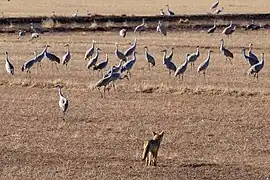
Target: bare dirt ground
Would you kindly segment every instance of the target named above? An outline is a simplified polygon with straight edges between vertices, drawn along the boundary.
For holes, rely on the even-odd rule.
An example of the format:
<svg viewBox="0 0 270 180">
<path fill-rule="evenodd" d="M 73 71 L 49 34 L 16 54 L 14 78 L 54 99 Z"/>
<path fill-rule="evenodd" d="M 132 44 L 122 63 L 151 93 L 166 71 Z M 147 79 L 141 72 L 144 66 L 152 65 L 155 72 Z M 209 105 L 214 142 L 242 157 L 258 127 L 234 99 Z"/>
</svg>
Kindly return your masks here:
<svg viewBox="0 0 270 180">
<path fill-rule="evenodd" d="M 268 60 L 269 56 L 269 41 L 265 41 L 269 35 L 269 31 L 265 30 L 250 32 L 237 31 L 231 39 L 222 36 L 220 28 L 214 36 L 208 36 L 204 31 L 170 32 L 167 38 L 153 32 L 146 32 L 141 35 L 128 34 L 126 39 L 119 37 L 117 32 L 69 33 L 45 33 L 38 42 L 29 42 L 28 37 L 18 40 L 16 35 L 1 34 L 0 49 L 9 51 L 10 60 L 15 66 L 15 76 L 8 76 L 4 70 L 4 54 L 1 54 L 0 71 L 0 91 L 1 95 L 0 104 L 0 138 L 1 148 L 0 179 L 7 179 L 265 179 L 270 173 L 269 119 L 270 83 Z M 91 45 L 93 38 L 102 50 L 101 59 L 105 58 L 105 53 L 109 53 L 110 65 L 119 64 L 114 55 L 114 43 L 118 41 L 120 50 L 126 49 L 136 36 L 138 39 L 138 58 L 132 73 L 131 81 L 124 80 L 117 83 L 117 91 L 112 90 L 105 98 L 101 98 L 98 91 L 90 89 L 101 76 L 97 74 L 93 75 L 86 68 L 87 61 L 83 60 L 84 53 Z M 195 52 L 197 44 L 201 46 L 201 55 L 196 66 L 206 58 L 206 52 L 210 48 L 214 51 L 207 74 L 207 82 L 204 82 L 203 77 L 197 75 L 195 70 L 188 69 L 182 82 L 170 76 L 162 63 L 162 49 L 170 49 L 173 45 L 176 51 L 173 60 L 177 65 L 183 63 L 186 52 Z M 43 70 L 36 73 L 36 67 L 33 67 L 30 77 L 20 71 L 21 64 L 32 56 L 34 49 L 41 51 L 41 46 L 49 44 L 53 47 L 49 50 L 62 58 L 65 42 L 70 44 L 72 56 L 70 67 L 60 66 L 59 71 L 52 69 L 49 60 L 42 61 Z M 164 139 L 159 152 L 157 167 L 144 167 L 141 157 L 143 141 L 151 137 L 151 131 L 165 131 Z M 242 46 L 247 46 L 251 41 L 254 45 L 254 52 L 258 55 L 265 52 L 265 67 L 259 75 L 259 83 L 244 75 L 248 68 L 240 53 Z M 63 121 L 58 105 L 57 89 L 53 86 L 61 82 L 64 86 L 63 91 L 70 103 L 66 119 Z M 225 39 L 226 46 L 234 53 L 233 65 L 225 64 L 224 58 L 219 52 L 219 42 L 221 38 Z M 149 71 L 143 55 L 143 48 L 146 44 L 158 63 L 153 70 Z"/>
</svg>

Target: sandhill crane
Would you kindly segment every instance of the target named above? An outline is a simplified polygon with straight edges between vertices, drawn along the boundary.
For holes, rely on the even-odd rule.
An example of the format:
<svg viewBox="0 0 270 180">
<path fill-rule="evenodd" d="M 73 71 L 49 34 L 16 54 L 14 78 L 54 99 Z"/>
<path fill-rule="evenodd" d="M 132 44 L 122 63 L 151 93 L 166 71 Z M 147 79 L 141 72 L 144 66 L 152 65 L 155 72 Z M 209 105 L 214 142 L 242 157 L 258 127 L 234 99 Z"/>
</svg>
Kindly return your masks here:
<svg viewBox="0 0 270 180">
<path fill-rule="evenodd" d="M 31 34 L 31 39 L 28 41 L 32 41 L 34 39 L 38 39 L 40 37 L 39 33 L 35 33 L 37 32 Z"/>
<path fill-rule="evenodd" d="M 73 15 L 72 13 L 72 17 L 78 17 L 78 8 Z"/>
<path fill-rule="evenodd" d="M 160 15 L 165 16 L 166 15 L 163 9 L 160 9 Z"/>
<path fill-rule="evenodd" d="M 31 60 L 26 61 L 21 68 L 21 71 L 26 71 L 27 73 L 31 73 L 30 70 L 32 66 L 36 63 L 38 63 L 37 58 L 36 50 L 35 52 L 34 50 L 35 57 L 30 59 Z"/>
<path fill-rule="evenodd" d="M 127 74 L 129 74 L 131 78 L 131 74 L 130 71 L 135 63 L 136 61 L 136 52 L 133 52 L 133 59 L 130 60 L 126 62 L 122 65 L 121 72 L 122 73 L 126 71 L 127 71 Z"/>
<path fill-rule="evenodd" d="M 209 34 L 210 34 L 214 33 L 217 27 L 216 24 L 215 20 L 214 23 L 213 27 L 209 28 L 207 32 Z"/>
<path fill-rule="evenodd" d="M 210 9 L 211 10 L 215 9 L 215 7 L 216 9 L 219 4 L 219 1 L 217 1 L 213 3 Z"/>
<path fill-rule="evenodd" d="M 220 14 L 224 9 L 224 7 L 219 8 L 221 9 L 217 9 L 212 13 L 217 15 Z"/>
<path fill-rule="evenodd" d="M 153 68 L 155 65 L 155 58 L 148 52 L 148 48 L 149 47 L 145 46 L 145 58 L 147 61 L 149 65 L 149 71 L 150 69 L 150 64 L 151 64 Z"/>
<path fill-rule="evenodd" d="M 145 20 L 146 19 L 142 18 L 142 23 L 139 25 L 135 27 L 134 32 L 135 33 L 141 31 L 143 31 L 145 28 Z"/>
<path fill-rule="evenodd" d="M 175 72 L 177 68 L 176 67 L 174 63 L 166 58 L 166 56 L 167 50 L 163 50 L 162 52 L 164 53 L 163 58 L 163 63 L 165 66 L 169 71 L 169 75 L 171 75 L 171 71 Z"/>
<path fill-rule="evenodd" d="M 245 49 L 244 47 L 242 50 L 242 53 L 245 60 L 249 63 L 250 66 L 252 66 L 260 62 L 259 61 L 258 59 L 254 59 L 251 57 L 247 55 L 246 56 Z"/>
<path fill-rule="evenodd" d="M 224 60 L 229 60 L 231 64 L 232 64 L 231 58 L 232 60 L 233 58 L 233 53 L 229 51 L 229 50 L 224 47 L 224 41 L 225 40 L 221 39 L 220 52 L 224 55 L 226 59 Z"/>
<path fill-rule="evenodd" d="M 225 29 L 224 27 L 224 31 L 223 29 L 222 34 L 224 34 L 228 36 L 228 38 L 231 33 L 232 35 L 232 29 L 234 28 L 232 24 L 232 21 L 230 21 L 229 27 L 228 25 Z"/>
<path fill-rule="evenodd" d="M 93 87 L 93 89 L 98 88 L 98 89 L 101 94 L 101 97 L 105 97 L 105 94 L 106 86 L 109 85 L 109 84 L 111 81 L 112 76 L 113 72 L 112 74 L 112 69 L 111 69 L 109 74 L 105 77 L 102 77 Z M 103 92 L 104 90 L 104 95 L 102 95 L 102 92 L 100 92 L 100 88 L 103 87 L 104 87 Z"/>
<path fill-rule="evenodd" d="M 14 67 L 9 60 L 8 53 L 9 52 L 5 52 L 5 62 L 6 60 L 5 65 L 6 70 L 9 74 L 14 75 Z"/>
<path fill-rule="evenodd" d="M 169 61 L 171 61 L 173 57 L 174 53 L 174 47 L 172 47 L 171 49 L 171 53 L 165 58 Z"/>
<path fill-rule="evenodd" d="M 60 64 L 60 58 L 53 54 L 54 53 L 50 53 L 47 51 L 48 46 L 49 47 L 52 47 L 48 45 L 45 46 L 47 47 L 46 49 L 45 47 L 44 57 L 45 55 L 52 63 L 52 68 L 54 63 L 57 69 L 57 64 L 56 63 Z"/>
<path fill-rule="evenodd" d="M 125 57 L 124 53 L 120 52 L 122 51 L 119 51 L 118 47 L 118 43 L 115 43 L 116 48 L 115 53 L 115 54 L 117 58 L 126 62 L 127 60 L 126 55 Z"/>
<path fill-rule="evenodd" d="M 167 9 L 167 13 L 170 17 L 171 16 L 175 15 L 175 13 L 169 9 L 169 5 L 168 4 L 166 5 Z"/>
<path fill-rule="evenodd" d="M 17 39 L 19 39 L 24 36 L 25 36 L 25 32 L 26 33 L 24 30 L 20 30 L 18 31 L 18 35 Z"/>
<path fill-rule="evenodd" d="M 137 42 L 137 38 L 135 38 L 133 45 L 125 51 L 124 55 L 127 57 L 131 56 L 133 53 L 134 51 L 135 53 Z"/>
<path fill-rule="evenodd" d="M 250 67 L 250 68 L 247 73 L 249 75 L 255 74 L 254 75 L 254 79 L 256 77 L 258 81 L 258 74 L 262 69 L 264 66 L 264 53 L 262 53 L 262 60 L 258 63 Z"/>
<path fill-rule="evenodd" d="M 127 30 L 125 29 L 121 29 L 119 32 L 119 34 L 120 36 L 125 38 L 126 36 Z"/>
<path fill-rule="evenodd" d="M 46 45 L 45 47 L 41 53 L 37 55 L 35 50 L 35 54 L 36 58 L 35 57 L 37 65 L 37 71 L 38 69 L 38 65 L 39 65 L 41 69 L 41 62 L 45 55 L 45 51 L 46 52 L 48 47 Z"/>
<path fill-rule="evenodd" d="M 87 65 L 88 70 L 90 67 L 94 67 L 97 62 L 99 55 L 99 51 L 101 51 L 101 49 L 99 48 L 97 48 L 95 56 L 91 59 L 89 61 Z"/>
<path fill-rule="evenodd" d="M 89 57 L 93 58 L 92 57 L 94 53 L 96 40 L 95 42 L 95 40 L 92 40 L 92 46 L 87 50 L 85 54 L 84 59 L 85 60 L 89 59 Z"/>
<path fill-rule="evenodd" d="M 108 62 L 109 58 L 108 60 L 108 55 L 106 52 L 106 59 L 95 65 L 94 65 L 93 69 L 94 71 L 97 70 L 99 71 L 103 69 L 108 65 Z"/>
<path fill-rule="evenodd" d="M 186 54 L 186 58 L 184 63 L 177 68 L 174 75 L 175 77 L 178 76 L 179 76 L 180 79 L 180 74 L 183 81 L 183 77 L 186 70 L 187 69 L 188 61 L 189 54 Z"/>
<path fill-rule="evenodd" d="M 118 72 L 121 70 L 121 69 L 124 61 L 122 60 L 120 60 L 118 65 L 116 66 L 112 66 L 108 71 L 104 73 L 103 77 L 107 77 L 112 70 L 113 73 Z"/>
<path fill-rule="evenodd" d="M 71 58 L 71 56 L 69 48 L 69 44 L 67 44 L 63 47 L 66 47 L 66 54 L 63 56 L 62 60 L 62 64 L 67 66 Z"/>
<path fill-rule="evenodd" d="M 249 57 L 250 57 L 258 61 L 258 59 L 256 55 L 252 52 L 253 46 L 253 45 L 251 42 L 249 45 L 249 49 L 248 53 Z"/>
<path fill-rule="evenodd" d="M 63 113 L 64 116 L 66 112 L 68 107 L 68 99 L 65 97 L 64 96 L 62 93 L 62 87 L 61 85 L 57 85 L 59 96 L 60 100 L 59 98 L 59 106 L 61 110 Z"/>
<path fill-rule="evenodd" d="M 44 31 L 43 30 L 40 25 L 39 27 L 37 24 L 31 23 L 30 22 L 30 27 L 32 31 L 32 33 L 43 34 Z"/>
<path fill-rule="evenodd" d="M 191 63 L 191 68 L 194 68 L 195 64 L 195 62 L 199 57 L 200 55 L 199 46 L 195 47 L 197 48 L 197 51 L 195 53 L 189 54 L 189 56 L 187 58 L 189 63 Z"/>
<path fill-rule="evenodd" d="M 260 28 L 260 26 L 255 24 L 254 25 L 254 20 L 252 19 L 251 23 L 246 25 L 245 27 L 245 31 L 250 30 L 256 30 Z"/>
<path fill-rule="evenodd" d="M 207 67 L 208 68 L 210 60 L 210 53 L 214 51 L 210 50 L 208 52 L 208 55 L 205 61 L 202 62 L 198 67 L 197 71 L 199 74 L 202 70 L 203 71 L 204 77 L 205 80 L 205 75 Z"/>
<path fill-rule="evenodd" d="M 165 36 L 167 35 L 167 31 L 165 26 L 160 22 L 162 21 L 158 21 L 158 24 L 156 30 L 159 34 L 160 33 Z"/>
</svg>

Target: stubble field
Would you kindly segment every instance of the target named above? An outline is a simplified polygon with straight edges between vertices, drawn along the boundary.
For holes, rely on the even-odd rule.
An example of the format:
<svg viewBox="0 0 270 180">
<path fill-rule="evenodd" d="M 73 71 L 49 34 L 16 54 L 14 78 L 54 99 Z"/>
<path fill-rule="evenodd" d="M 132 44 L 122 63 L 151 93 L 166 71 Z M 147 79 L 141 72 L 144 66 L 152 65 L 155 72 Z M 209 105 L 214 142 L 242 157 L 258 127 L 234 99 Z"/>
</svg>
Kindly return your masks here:
<svg viewBox="0 0 270 180">
<path fill-rule="evenodd" d="M 238 28 L 230 39 L 221 35 L 222 30 L 218 29 L 211 37 L 204 31 L 174 31 L 163 37 L 155 32 L 147 31 L 139 35 L 129 33 L 125 39 L 118 36 L 118 32 L 98 32 L 44 33 L 38 41 L 28 42 L 29 38 L 18 39 L 16 34 L 0 34 L 0 48 L 2 52 L 0 56 L 0 91 L 1 95 L 0 104 L 0 141 L 1 145 L 0 178 L 5 179 L 267 179 L 270 171 L 270 137 L 269 130 L 270 72 L 268 64 L 269 54 L 269 30 L 246 32 Z M 119 42 L 119 49 L 124 52 L 133 42 L 136 36 L 138 40 L 137 51 L 137 62 L 131 71 L 132 75 L 131 79 L 117 82 L 115 92 L 112 87 L 105 98 L 101 98 L 97 89 L 91 89 L 100 78 L 102 74 L 92 73 L 86 68 L 87 62 L 83 60 L 85 51 L 90 47 L 93 39 L 97 40 L 97 46 L 102 50 L 99 61 L 105 58 L 105 53 L 109 54 L 109 66 L 119 64 L 114 54 L 115 42 Z M 196 67 L 206 58 L 208 49 L 214 50 L 206 75 L 206 81 L 188 66 L 183 82 L 174 77 L 170 77 L 162 62 L 162 50 L 176 48 L 173 60 L 178 66 L 184 61 L 186 53 L 196 52 L 196 45 L 200 46 L 201 55 L 196 63 Z M 40 52 L 45 44 L 53 46 L 48 50 L 61 57 L 65 54 L 64 44 L 70 44 L 72 58 L 68 68 L 60 65 L 58 71 L 46 58 L 42 62 L 42 70 L 36 71 L 36 65 L 31 70 L 30 76 L 20 70 L 22 63 L 31 58 L 35 49 Z M 159 153 L 157 167 L 145 167 L 141 159 L 143 141 L 152 137 L 152 131 L 164 131 L 165 135 Z M 265 67 L 260 73 L 258 82 L 245 74 L 249 67 L 242 57 L 241 52 L 243 46 L 247 47 L 249 43 L 254 43 L 254 52 L 260 57 L 261 52 L 265 52 Z M 63 119 L 58 104 L 59 96 L 55 86 L 59 83 L 63 84 L 63 92 L 69 101 L 67 116 Z M 220 38 L 225 38 L 225 46 L 234 53 L 233 65 L 225 64 L 225 60 L 219 51 Z M 4 68 L 4 51 L 9 51 L 10 61 L 15 65 L 15 76 L 8 76 Z M 156 66 L 149 71 L 144 56 L 144 48 L 146 44 L 156 59 Z M 100 4 L 95 10 L 97 13 L 104 14 Z M 139 12 L 135 14 L 150 14 L 155 13 L 150 11 Z M 38 15 L 38 6 L 32 10 Z M 201 13 L 198 7 L 192 13 Z M 27 16 L 22 10 L 18 15 Z M 105 11 L 109 14 L 118 14 L 114 12 Z M 264 8 L 262 1 L 258 7 Z M 43 15 L 51 12 L 44 10 Z M 127 7 L 124 11 L 119 14 L 126 13 Z M 11 8 L 10 15 L 14 15 Z"/>
</svg>

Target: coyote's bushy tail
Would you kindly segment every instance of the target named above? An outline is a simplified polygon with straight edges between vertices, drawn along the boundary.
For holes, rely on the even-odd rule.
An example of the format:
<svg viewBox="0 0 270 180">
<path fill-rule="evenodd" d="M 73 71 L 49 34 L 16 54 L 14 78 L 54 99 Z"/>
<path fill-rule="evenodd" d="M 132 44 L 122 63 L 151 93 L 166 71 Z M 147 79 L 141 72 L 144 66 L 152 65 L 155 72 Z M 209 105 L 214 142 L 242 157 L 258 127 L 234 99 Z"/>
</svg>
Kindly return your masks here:
<svg viewBox="0 0 270 180">
<path fill-rule="evenodd" d="M 144 143 L 144 150 L 142 156 L 142 160 L 143 162 L 146 158 L 149 152 L 149 141 L 148 141 Z"/>
</svg>

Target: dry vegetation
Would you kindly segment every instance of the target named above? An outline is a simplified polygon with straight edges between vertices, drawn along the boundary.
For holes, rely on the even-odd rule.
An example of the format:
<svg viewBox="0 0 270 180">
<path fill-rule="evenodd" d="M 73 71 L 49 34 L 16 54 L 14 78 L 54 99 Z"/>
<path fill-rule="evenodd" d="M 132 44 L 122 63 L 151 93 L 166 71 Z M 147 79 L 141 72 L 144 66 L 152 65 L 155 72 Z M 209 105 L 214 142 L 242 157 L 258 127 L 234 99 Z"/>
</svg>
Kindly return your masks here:
<svg viewBox="0 0 270 180">
<path fill-rule="evenodd" d="M 221 30 L 211 36 L 202 31 L 183 31 L 169 32 L 168 37 L 163 37 L 153 32 L 146 32 L 136 36 L 138 38 L 138 58 L 132 73 L 131 81 L 124 80 L 117 83 L 117 91 L 112 91 L 104 98 L 100 98 L 99 92 L 91 89 L 101 75 L 89 73 L 86 67 L 87 61 L 83 60 L 85 51 L 90 47 L 93 39 L 97 40 L 97 45 L 102 50 L 100 60 L 105 58 L 105 53 L 109 53 L 109 66 L 119 64 L 114 55 L 114 43 L 118 41 L 120 50 L 125 50 L 134 39 L 135 35 L 128 32 L 126 40 L 118 36 L 118 32 L 45 33 L 40 40 L 29 42 L 29 34 L 20 41 L 15 34 L 0 34 L 0 48 L 2 52 L 9 51 L 11 61 L 15 67 L 15 76 L 7 76 L 4 67 L 4 53 L 0 53 L 0 95 L 0 142 L 1 148 L 0 179 L 225 179 L 265 179 L 270 176 L 270 134 L 269 107 L 270 101 L 269 30 L 246 32 L 238 29 L 231 39 L 221 36 Z M 16 1 L 0 1 L 0 10 L 11 16 L 50 15 L 52 10 L 70 16 L 77 8 L 81 13 L 89 9 L 98 14 L 157 14 L 160 7 L 158 1 L 154 4 L 142 1 L 128 1 L 120 5 L 114 0 L 106 5 L 107 1 L 101 1 L 96 4 L 86 4 L 86 1 L 66 1 L 58 0 L 42 2 L 38 5 L 31 4 L 34 0 Z M 206 52 L 210 48 L 214 51 L 207 74 L 207 82 L 193 70 L 188 68 L 183 83 L 176 78 L 170 77 L 162 62 L 161 50 L 175 47 L 174 61 L 178 66 L 182 63 L 187 52 L 195 52 L 197 44 L 201 46 L 201 55 L 196 66 L 206 58 Z M 58 71 L 51 67 L 51 63 L 45 59 L 42 63 L 42 71 L 37 72 L 34 66 L 30 77 L 20 71 L 23 62 L 33 57 L 34 50 L 40 51 L 45 44 L 51 44 L 51 51 L 60 57 L 64 56 L 66 42 L 70 44 L 72 60 L 68 68 L 61 66 Z M 150 138 L 152 131 L 166 131 L 159 153 L 157 167 L 144 167 L 141 157 L 143 140 Z M 265 67 L 260 74 L 258 83 L 245 75 L 248 68 L 240 53 L 243 46 L 247 46 L 251 41 L 254 45 L 254 52 L 258 55 L 265 53 Z M 222 1 L 230 13 L 267 11 L 269 1 L 258 0 L 256 5 L 252 0 L 242 1 Z M 181 1 L 173 8 L 176 13 L 204 13 L 212 2 L 190 0 L 192 1 Z M 58 105 L 59 99 L 55 85 L 60 83 L 64 85 L 63 92 L 69 100 L 69 107 L 66 119 L 62 118 Z M 224 58 L 219 52 L 219 40 L 225 38 L 225 44 L 234 54 L 233 65 L 225 64 Z M 150 71 L 144 58 L 143 48 L 147 44 L 150 52 L 155 56 L 157 63 L 156 67 Z M 42 23 L 43 27 L 58 26 L 48 19 Z M 106 26 L 113 27 L 114 22 L 107 22 Z M 94 28 L 99 25 L 95 23 L 88 25 Z M 170 5 L 176 1 L 168 1 Z M 22 3 L 29 3 L 24 7 Z"/>
</svg>

